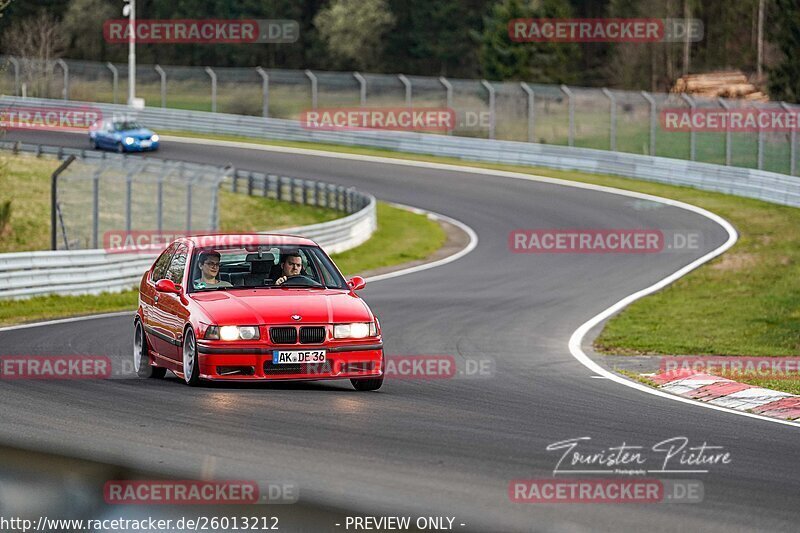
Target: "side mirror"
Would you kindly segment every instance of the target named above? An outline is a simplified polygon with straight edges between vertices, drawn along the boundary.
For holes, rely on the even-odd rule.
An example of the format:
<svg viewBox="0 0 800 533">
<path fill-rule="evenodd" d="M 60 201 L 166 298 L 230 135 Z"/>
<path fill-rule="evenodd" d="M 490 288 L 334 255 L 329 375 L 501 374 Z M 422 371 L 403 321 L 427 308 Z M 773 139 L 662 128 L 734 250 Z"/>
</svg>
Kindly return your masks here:
<svg viewBox="0 0 800 533">
<path fill-rule="evenodd" d="M 356 291 L 364 288 L 366 284 L 366 280 L 359 276 L 355 276 L 347 282 L 348 285 L 352 291 Z"/>
<path fill-rule="evenodd" d="M 157 291 L 162 292 L 171 293 L 181 295 L 181 290 L 180 286 L 175 284 L 172 280 L 166 279 L 162 279 L 156 282 L 155 287 Z"/>
</svg>

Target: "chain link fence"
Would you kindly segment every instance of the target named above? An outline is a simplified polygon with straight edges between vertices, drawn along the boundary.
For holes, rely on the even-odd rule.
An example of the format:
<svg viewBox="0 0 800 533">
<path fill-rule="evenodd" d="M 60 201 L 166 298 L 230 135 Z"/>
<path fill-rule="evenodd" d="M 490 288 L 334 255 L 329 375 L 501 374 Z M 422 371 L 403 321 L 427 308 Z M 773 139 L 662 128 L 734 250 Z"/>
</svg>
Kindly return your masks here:
<svg viewBox="0 0 800 533">
<path fill-rule="evenodd" d="M 320 72 L 254 68 L 214 68 L 150 65 L 138 64 L 136 95 L 145 99 L 148 106 L 289 119 L 295 119 L 310 109 L 353 107 L 448 107 L 455 111 L 455 127 L 447 134 L 468 137 L 491 138 L 600 149 L 760 169 L 795 175 L 797 136 L 793 131 L 734 131 L 694 132 L 669 130 L 663 126 L 661 114 L 667 109 L 716 110 L 748 108 L 766 110 L 781 109 L 799 112 L 800 107 L 738 100 L 691 98 L 685 95 L 534 84 L 351 72 Z M 124 103 L 127 92 L 127 67 L 121 64 L 61 60 L 46 64 L 5 57 L 9 66 L 0 76 L 2 94 L 108 103 Z"/>
<path fill-rule="evenodd" d="M 101 249 L 109 235 L 134 235 L 138 232 L 165 234 L 196 231 L 212 232 L 218 229 L 218 192 L 220 184 L 225 177 L 226 170 L 211 166 L 123 157 L 109 157 L 101 165 L 92 160 L 75 159 L 60 172 L 54 181 L 55 189 L 54 203 L 57 226 L 54 250 Z"/>
</svg>

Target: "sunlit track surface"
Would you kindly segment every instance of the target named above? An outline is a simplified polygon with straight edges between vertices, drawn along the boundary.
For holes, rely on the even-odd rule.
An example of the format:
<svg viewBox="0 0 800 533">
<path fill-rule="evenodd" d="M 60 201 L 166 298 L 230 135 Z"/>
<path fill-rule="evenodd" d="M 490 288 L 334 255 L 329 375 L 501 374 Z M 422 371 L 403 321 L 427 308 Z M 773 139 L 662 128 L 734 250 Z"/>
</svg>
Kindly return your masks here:
<svg viewBox="0 0 800 533">
<path fill-rule="evenodd" d="M 106 460 L 182 476 L 200 476 L 211 455 L 216 479 L 286 479 L 298 483 L 303 501 L 351 508 L 359 514 L 455 515 L 458 530 L 494 531 L 675 530 L 794 530 L 799 517 L 797 429 L 661 399 L 592 376 L 567 350 L 568 338 L 579 325 L 624 296 L 649 285 L 726 241 L 726 231 L 703 217 L 673 207 L 645 208 L 632 198 L 574 188 L 474 174 L 312 156 L 168 142 L 154 156 L 314 178 L 358 187 L 382 199 L 425 208 L 459 219 L 477 231 L 480 245 L 464 258 L 438 268 L 368 285 L 362 294 L 381 319 L 388 354 L 450 354 L 460 358 L 494 358 L 497 372 L 489 379 L 391 380 L 376 394 L 355 393 L 347 382 L 187 388 L 175 379 L 148 381 L 133 378 L 88 382 L 4 382 L 0 388 L 0 438 L 6 443 Z M 514 478 L 550 478 L 560 454 L 544 450 L 549 443 L 588 435 L 597 449 L 625 444 L 649 446 L 670 437 L 687 436 L 691 443 L 725 446 L 733 461 L 692 477 L 705 483 L 705 499 L 699 504 L 554 505 L 510 503 L 507 484 Z M 512 254 L 508 248 L 508 233 L 516 228 L 652 228 L 700 231 L 703 247 L 691 253 L 606 255 Z M 1 354 L 107 354 L 120 366 L 129 359 L 132 331 L 130 318 L 117 316 L 47 327 L 0 332 Z M 11 139 L 84 147 L 83 136 L 9 133 Z"/>
</svg>

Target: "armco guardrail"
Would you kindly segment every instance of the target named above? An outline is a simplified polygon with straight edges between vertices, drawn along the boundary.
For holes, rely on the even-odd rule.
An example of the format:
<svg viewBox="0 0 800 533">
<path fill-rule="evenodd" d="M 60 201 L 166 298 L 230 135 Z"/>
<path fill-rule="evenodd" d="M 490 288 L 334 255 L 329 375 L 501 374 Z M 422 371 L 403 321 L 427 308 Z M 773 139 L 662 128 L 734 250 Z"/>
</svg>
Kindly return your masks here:
<svg viewBox="0 0 800 533">
<path fill-rule="evenodd" d="M 433 155 L 475 161 L 527 165 L 600 174 L 609 174 L 675 185 L 687 186 L 758 199 L 784 205 L 800 206 L 800 179 L 782 174 L 753 169 L 618 152 L 512 141 L 503 141 L 406 132 L 370 131 L 329 131 L 304 129 L 297 121 L 180 110 L 146 108 L 137 113 L 141 121 L 157 129 L 191 131 L 196 133 L 237 135 L 257 138 L 299 141 L 380 148 L 409 153 Z M 130 113 L 126 106 L 41 99 L 26 99 L 2 97 L 0 105 L 75 106 L 92 105 L 108 115 Z"/>
<path fill-rule="evenodd" d="M 135 285 L 152 262 L 156 253 L 115 253 L 100 249 L 83 250 L 29 252 L 0 254 L 0 299 L 21 298 L 49 294 L 91 294 L 110 291 L 120 291 Z M 347 250 L 365 242 L 377 228 L 376 202 L 374 197 L 352 189 L 315 181 L 249 172 L 235 171 L 231 177 L 231 188 L 236 191 L 276 198 L 282 200 L 331 207 L 351 214 L 335 220 L 312 225 L 276 230 L 282 233 L 299 234 L 314 240 L 330 254 Z M 62 158 L 71 155 L 82 155 L 80 150 L 5 142 L 0 142 L 0 149 L 12 149 L 41 154 L 51 154 Z M 101 162 L 104 153 L 86 151 L 85 156 Z"/>
</svg>

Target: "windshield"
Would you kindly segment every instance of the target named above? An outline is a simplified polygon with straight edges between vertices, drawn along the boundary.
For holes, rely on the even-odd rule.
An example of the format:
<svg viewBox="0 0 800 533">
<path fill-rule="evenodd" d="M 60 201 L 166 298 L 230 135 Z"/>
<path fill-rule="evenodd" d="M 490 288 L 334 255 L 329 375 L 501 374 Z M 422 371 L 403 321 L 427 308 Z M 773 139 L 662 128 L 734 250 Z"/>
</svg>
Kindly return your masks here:
<svg viewBox="0 0 800 533">
<path fill-rule="evenodd" d="M 305 246 L 287 246 L 253 245 L 245 247 L 204 247 L 195 249 L 191 263 L 190 292 L 255 288 L 324 288 L 347 289 L 346 282 L 325 253 L 319 247 Z"/>
<path fill-rule="evenodd" d="M 144 128 L 140 124 L 134 121 L 126 121 L 122 122 L 114 122 L 114 129 L 117 131 L 122 131 L 139 129 Z"/>
</svg>

